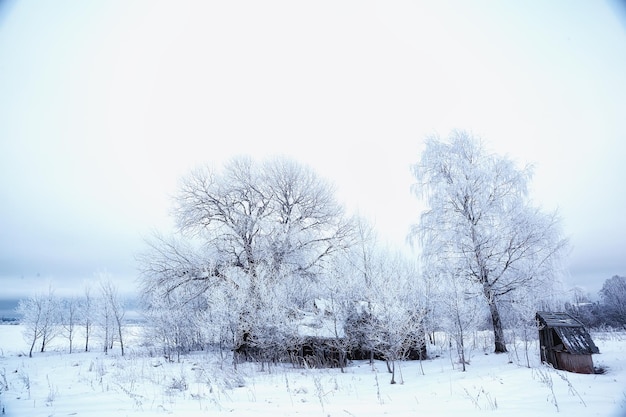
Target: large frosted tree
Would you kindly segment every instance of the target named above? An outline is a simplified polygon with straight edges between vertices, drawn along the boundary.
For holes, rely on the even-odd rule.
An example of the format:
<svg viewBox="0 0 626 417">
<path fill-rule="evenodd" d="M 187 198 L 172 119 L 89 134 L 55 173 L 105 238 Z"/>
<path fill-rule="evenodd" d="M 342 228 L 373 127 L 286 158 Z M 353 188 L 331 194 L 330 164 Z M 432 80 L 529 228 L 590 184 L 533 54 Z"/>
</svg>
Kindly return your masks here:
<svg viewBox="0 0 626 417">
<path fill-rule="evenodd" d="M 496 352 L 507 352 L 500 309 L 504 303 L 515 299 L 515 293 L 542 286 L 549 292 L 559 272 L 561 256 L 566 243 L 562 236 L 559 219 L 556 213 L 545 213 L 530 203 L 527 187 L 533 173 L 529 167 L 518 169 L 510 159 L 489 152 L 480 140 L 463 131 L 453 131 L 445 141 L 434 135 L 428 138 L 419 162 L 411 167 L 416 180 L 412 190 L 418 198 L 424 198 L 429 207 L 421 216 L 419 223 L 412 228 L 411 236 L 419 239 L 426 273 L 447 275 L 468 281 L 470 290 L 482 295 L 489 310 L 493 327 Z"/>
<path fill-rule="evenodd" d="M 151 294 L 163 297 L 177 291 L 199 297 L 212 298 L 206 302 L 214 313 L 219 307 L 217 294 L 224 294 L 232 301 L 222 307 L 229 312 L 229 321 L 235 320 L 239 328 L 235 330 L 235 344 L 250 344 L 263 336 L 255 318 L 260 316 L 261 309 L 267 308 L 267 287 L 279 288 L 282 283 L 289 281 L 291 290 L 296 294 L 298 287 L 304 289 L 322 273 L 324 264 L 337 252 L 351 244 L 353 228 L 343 215 L 343 209 L 335 200 L 332 186 L 318 176 L 309 168 L 286 158 L 274 158 L 259 162 L 246 157 L 239 157 L 231 160 L 220 169 L 204 167 L 195 170 L 183 178 L 175 203 L 174 214 L 179 233 L 173 238 L 156 237 L 150 244 L 150 248 L 141 258 L 143 273 L 144 294 Z M 285 307 L 297 299 L 282 299 L 278 301 Z"/>
</svg>

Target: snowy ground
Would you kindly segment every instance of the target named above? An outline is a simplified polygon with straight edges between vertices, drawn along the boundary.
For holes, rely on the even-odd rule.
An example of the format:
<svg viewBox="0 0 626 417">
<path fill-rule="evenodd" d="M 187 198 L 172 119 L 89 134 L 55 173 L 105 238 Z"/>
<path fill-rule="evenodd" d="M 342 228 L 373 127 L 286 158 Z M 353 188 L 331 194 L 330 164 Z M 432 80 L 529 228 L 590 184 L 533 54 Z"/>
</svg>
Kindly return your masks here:
<svg viewBox="0 0 626 417">
<path fill-rule="evenodd" d="M 461 372 L 459 366 L 451 361 L 448 350 L 435 346 L 430 351 L 442 356 L 422 362 L 401 363 L 402 383 L 392 385 L 384 363 L 354 362 L 342 373 L 337 369 L 296 369 L 287 364 L 261 369 L 260 364 L 243 364 L 236 371 L 228 359 L 222 360 L 215 354 L 204 353 L 186 357 L 179 363 L 169 363 L 159 357 L 151 357 L 145 349 L 136 346 L 124 357 L 120 357 L 118 348 L 107 356 L 99 352 L 66 354 L 66 341 L 58 339 L 50 352 L 26 357 L 27 345 L 23 340 L 20 326 L 0 325 L 0 402 L 7 416 L 142 416 L 165 415 L 193 416 L 197 415 L 316 416 L 376 416 L 381 415 L 468 416 L 489 414 L 507 416 L 626 416 L 626 333 L 592 334 L 602 353 L 594 356 L 594 364 L 607 370 L 603 375 L 581 375 L 553 370 L 538 363 L 536 345 L 530 349 L 531 368 L 527 367 L 523 348 L 521 344 L 508 355 L 492 355 L 475 336 L 467 372 Z"/>
</svg>

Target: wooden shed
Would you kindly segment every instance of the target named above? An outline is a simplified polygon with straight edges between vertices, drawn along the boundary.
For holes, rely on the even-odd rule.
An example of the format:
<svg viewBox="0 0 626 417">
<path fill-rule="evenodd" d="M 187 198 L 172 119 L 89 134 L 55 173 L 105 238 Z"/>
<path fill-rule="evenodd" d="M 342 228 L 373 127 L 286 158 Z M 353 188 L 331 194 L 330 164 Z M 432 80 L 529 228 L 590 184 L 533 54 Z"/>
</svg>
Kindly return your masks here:
<svg viewBox="0 0 626 417">
<path fill-rule="evenodd" d="M 590 374 L 594 373 L 592 354 L 599 353 L 599 350 L 584 327 L 582 323 L 567 313 L 559 312 L 537 312 L 536 316 L 539 332 L 541 361 L 551 364 L 555 368 L 572 372 Z"/>
</svg>

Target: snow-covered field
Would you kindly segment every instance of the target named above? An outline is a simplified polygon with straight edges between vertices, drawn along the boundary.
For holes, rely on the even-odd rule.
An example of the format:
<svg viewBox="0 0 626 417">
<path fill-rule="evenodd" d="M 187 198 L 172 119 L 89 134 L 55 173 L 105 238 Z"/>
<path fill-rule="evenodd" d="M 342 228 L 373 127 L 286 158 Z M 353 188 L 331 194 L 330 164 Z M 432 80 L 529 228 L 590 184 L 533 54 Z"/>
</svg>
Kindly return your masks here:
<svg viewBox="0 0 626 417">
<path fill-rule="evenodd" d="M 0 329 L 0 402 L 7 416 L 142 416 L 165 415 L 347 416 L 410 415 L 435 416 L 468 416 L 489 414 L 507 416 L 626 416 L 626 333 L 596 333 L 592 335 L 602 354 L 594 355 L 594 364 L 605 369 L 605 374 L 583 375 L 557 371 L 539 364 L 536 344 L 530 350 L 530 368 L 526 367 L 524 351 L 521 344 L 509 354 L 492 354 L 478 342 L 470 354 L 470 364 L 465 372 L 450 358 L 448 350 L 440 346 L 431 347 L 431 353 L 441 356 L 422 362 L 405 362 L 400 365 L 402 383 L 392 385 L 384 362 L 376 362 L 373 367 L 367 362 L 353 362 L 343 373 L 338 369 L 297 369 L 287 364 L 261 368 L 260 364 L 242 364 L 235 370 L 229 357 L 221 360 L 217 353 L 201 353 L 181 358 L 181 363 L 169 363 L 160 357 L 150 357 L 148 350 L 136 343 L 125 357 L 119 356 L 119 349 L 115 349 L 107 356 L 97 351 L 67 354 L 67 340 L 57 339 L 48 353 L 36 353 L 32 359 L 24 355 L 28 348 L 22 337 L 20 326 L 2 325 Z"/>
</svg>

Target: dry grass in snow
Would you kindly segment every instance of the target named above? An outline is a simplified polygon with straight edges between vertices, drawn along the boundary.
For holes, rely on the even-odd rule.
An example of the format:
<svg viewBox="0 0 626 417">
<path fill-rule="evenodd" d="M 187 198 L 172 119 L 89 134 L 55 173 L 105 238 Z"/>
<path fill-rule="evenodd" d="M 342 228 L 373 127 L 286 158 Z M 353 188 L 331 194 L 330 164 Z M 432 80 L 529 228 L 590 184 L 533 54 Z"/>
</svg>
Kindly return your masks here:
<svg viewBox="0 0 626 417">
<path fill-rule="evenodd" d="M 555 370 L 539 363 L 537 345 L 532 343 L 529 353 L 531 368 L 527 367 L 522 345 L 511 345 L 511 354 L 489 354 L 487 341 L 472 344 L 467 372 L 462 372 L 443 343 L 431 347 L 431 352 L 440 356 L 423 362 L 404 362 L 400 364 L 401 383 L 391 385 L 385 362 L 353 362 L 343 373 L 338 369 L 299 369 L 285 363 L 271 366 L 247 363 L 234 368 L 229 358 L 221 359 L 217 353 L 205 352 L 184 356 L 180 363 L 170 363 L 137 346 L 122 358 L 116 348 L 107 355 L 96 352 L 66 354 L 62 339 L 48 352 L 29 358 L 23 354 L 27 349 L 21 335 L 21 326 L 0 326 L 0 402 L 7 416 L 152 416 L 156 415 L 201 416 L 205 415 L 306 416 L 341 416 L 418 415 L 457 416 L 500 415 L 509 417 L 522 416 L 626 416 L 626 394 L 625 333 L 592 334 L 602 353 L 593 357 L 595 365 L 604 369 L 605 374 L 581 375 Z"/>
</svg>

